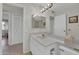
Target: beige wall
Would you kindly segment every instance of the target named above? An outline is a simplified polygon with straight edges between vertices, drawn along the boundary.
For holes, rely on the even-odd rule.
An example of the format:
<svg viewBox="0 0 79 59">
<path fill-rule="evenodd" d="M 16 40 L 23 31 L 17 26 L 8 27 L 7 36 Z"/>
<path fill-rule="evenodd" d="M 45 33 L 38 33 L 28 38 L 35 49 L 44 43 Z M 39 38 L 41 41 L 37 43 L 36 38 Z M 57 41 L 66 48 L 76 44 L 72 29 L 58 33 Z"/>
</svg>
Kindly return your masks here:
<svg viewBox="0 0 79 59">
<path fill-rule="evenodd" d="M 67 14 L 67 33 L 71 35 L 74 35 L 72 36 L 76 39 L 74 40 L 79 39 L 79 9 L 75 9 L 70 11 L 69 11 L 65 14 Z M 71 17 L 72 16 L 78 16 L 78 23 L 69 23 L 69 17 Z M 71 29 L 71 31 L 68 30 Z"/>
</svg>

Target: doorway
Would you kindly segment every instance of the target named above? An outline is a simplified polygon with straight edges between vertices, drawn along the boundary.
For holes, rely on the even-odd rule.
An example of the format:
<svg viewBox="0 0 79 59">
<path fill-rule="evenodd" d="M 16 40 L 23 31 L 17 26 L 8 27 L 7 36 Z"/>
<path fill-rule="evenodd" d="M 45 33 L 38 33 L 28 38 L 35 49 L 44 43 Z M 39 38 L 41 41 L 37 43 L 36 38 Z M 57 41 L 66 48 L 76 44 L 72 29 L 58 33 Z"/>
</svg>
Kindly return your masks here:
<svg viewBox="0 0 79 59">
<path fill-rule="evenodd" d="M 8 55 L 12 54 L 14 55 L 15 54 L 23 54 L 23 8 L 16 6 L 8 4 L 3 3 L 5 4 L 3 4 L 3 8 L 2 21 L 2 38 L 3 50 L 3 54 L 7 54 L 5 55 L 10 54 Z"/>
<path fill-rule="evenodd" d="M 3 15 L 2 20 L 2 42 L 3 46 L 6 45 L 8 45 L 9 33 L 9 14 L 7 12 L 3 12 L 2 17 Z"/>
<path fill-rule="evenodd" d="M 2 19 L 2 38 L 8 39 L 8 19 Z"/>
</svg>

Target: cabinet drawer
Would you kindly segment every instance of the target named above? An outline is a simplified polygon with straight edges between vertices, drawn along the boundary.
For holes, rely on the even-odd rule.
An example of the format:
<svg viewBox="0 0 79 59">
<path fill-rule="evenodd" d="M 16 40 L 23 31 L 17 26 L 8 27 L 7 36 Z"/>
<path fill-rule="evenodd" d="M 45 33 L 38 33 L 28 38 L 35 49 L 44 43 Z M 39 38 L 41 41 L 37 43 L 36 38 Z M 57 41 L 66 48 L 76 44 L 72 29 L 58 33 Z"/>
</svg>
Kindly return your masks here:
<svg viewBox="0 0 79 59">
<path fill-rule="evenodd" d="M 44 54 L 45 52 L 45 47 L 43 46 L 38 42 L 33 39 L 32 39 L 30 43 L 30 50 L 34 52 L 33 53 L 35 52 L 36 55 L 36 53 L 40 54 Z"/>
</svg>

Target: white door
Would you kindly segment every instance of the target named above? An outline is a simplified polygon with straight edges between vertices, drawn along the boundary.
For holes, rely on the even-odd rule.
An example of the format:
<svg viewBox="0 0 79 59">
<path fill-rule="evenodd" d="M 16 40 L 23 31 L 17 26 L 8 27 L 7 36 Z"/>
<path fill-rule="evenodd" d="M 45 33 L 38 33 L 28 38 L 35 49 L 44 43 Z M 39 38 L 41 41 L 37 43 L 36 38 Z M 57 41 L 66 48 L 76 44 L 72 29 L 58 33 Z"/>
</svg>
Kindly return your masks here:
<svg viewBox="0 0 79 59">
<path fill-rule="evenodd" d="M 22 43 L 22 26 L 23 28 L 22 23 L 22 17 L 18 15 L 13 14 L 12 27 L 12 44 Z"/>
<path fill-rule="evenodd" d="M 62 15 L 56 16 L 54 20 L 54 34 L 58 36 L 63 37 L 66 35 L 66 15 L 64 14 Z"/>
</svg>

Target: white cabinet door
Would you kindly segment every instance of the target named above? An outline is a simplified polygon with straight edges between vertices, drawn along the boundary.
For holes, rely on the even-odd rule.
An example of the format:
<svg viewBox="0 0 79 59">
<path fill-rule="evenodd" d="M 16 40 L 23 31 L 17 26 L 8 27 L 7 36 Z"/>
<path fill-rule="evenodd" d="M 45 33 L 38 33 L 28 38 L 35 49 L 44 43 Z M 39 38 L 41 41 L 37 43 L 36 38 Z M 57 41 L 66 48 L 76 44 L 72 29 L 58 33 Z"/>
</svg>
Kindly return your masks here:
<svg viewBox="0 0 79 59">
<path fill-rule="evenodd" d="M 36 39 L 31 38 L 30 43 L 30 49 L 32 53 L 32 54 L 37 55 L 44 55 L 45 53 L 45 47 L 40 44 L 40 43 L 35 40 Z"/>
<path fill-rule="evenodd" d="M 57 48 L 56 44 L 53 44 L 47 47 L 46 48 L 46 54 L 49 55 L 56 55 L 57 53 Z"/>
<path fill-rule="evenodd" d="M 66 35 L 66 15 L 64 14 L 65 15 L 56 16 L 54 20 L 54 34 L 58 36 L 63 37 Z"/>
<path fill-rule="evenodd" d="M 75 55 L 78 54 L 74 51 L 66 47 L 60 46 L 59 47 L 59 55 Z"/>
</svg>

